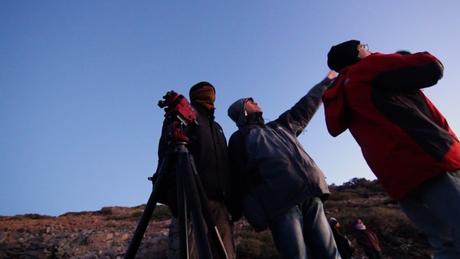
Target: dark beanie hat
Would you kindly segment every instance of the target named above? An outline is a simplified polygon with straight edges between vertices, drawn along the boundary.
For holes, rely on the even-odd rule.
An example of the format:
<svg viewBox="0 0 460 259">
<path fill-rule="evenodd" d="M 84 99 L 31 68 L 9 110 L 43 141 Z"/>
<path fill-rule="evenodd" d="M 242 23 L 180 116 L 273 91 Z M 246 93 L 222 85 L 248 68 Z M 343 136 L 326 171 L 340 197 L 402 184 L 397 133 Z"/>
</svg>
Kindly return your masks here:
<svg viewBox="0 0 460 259">
<path fill-rule="evenodd" d="M 215 93 L 215 89 L 214 87 L 211 83 L 204 81 L 201 82 L 197 83 L 190 88 L 189 92 L 189 96 L 195 91 L 201 88 L 201 87 L 208 86 L 212 87 Z"/>
<path fill-rule="evenodd" d="M 361 41 L 355 40 L 350 40 L 339 44 L 332 47 L 331 48 L 328 54 L 328 59 L 327 61 L 329 68 L 337 72 L 348 66 L 358 62 L 359 60 L 358 55 L 359 53 L 357 48 Z"/>
<path fill-rule="evenodd" d="M 208 110 L 213 110 L 215 109 L 214 105 L 216 94 L 215 87 L 208 82 L 203 81 L 194 85 L 190 88 L 189 95 L 190 100 L 193 105 L 198 104 L 202 105 L 204 107 Z"/>
</svg>

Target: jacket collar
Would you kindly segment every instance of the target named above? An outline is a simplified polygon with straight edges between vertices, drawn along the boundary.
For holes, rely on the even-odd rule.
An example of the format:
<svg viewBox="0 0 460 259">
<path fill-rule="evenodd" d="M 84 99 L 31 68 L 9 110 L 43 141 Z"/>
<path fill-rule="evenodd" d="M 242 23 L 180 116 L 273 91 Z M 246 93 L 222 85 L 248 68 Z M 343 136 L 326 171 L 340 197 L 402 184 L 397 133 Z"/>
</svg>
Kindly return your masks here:
<svg viewBox="0 0 460 259">
<path fill-rule="evenodd" d="M 214 108 L 210 110 L 206 108 L 202 105 L 196 102 L 192 102 L 192 105 L 198 113 L 204 115 L 209 118 L 209 119 L 214 120 L 214 116 L 215 108 Z"/>
</svg>

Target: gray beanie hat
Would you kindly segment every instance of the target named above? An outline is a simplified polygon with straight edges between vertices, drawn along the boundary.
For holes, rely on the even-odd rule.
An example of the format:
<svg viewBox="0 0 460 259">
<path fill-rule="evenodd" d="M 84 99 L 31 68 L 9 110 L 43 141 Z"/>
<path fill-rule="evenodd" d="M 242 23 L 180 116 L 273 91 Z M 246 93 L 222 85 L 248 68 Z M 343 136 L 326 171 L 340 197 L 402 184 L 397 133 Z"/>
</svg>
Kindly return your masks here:
<svg viewBox="0 0 460 259">
<path fill-rule="evenodd" d="M 246 117 L 245 112 L 244 105 L 246 101 L 251 99 L 253 99 L 249 97 L 247 98 L 242 98 L 234 102 L 228 109 L 228 115 L 236 124 L 238 128 L 239 128 L 243 127 L 246 123 Z"/>
</svg>

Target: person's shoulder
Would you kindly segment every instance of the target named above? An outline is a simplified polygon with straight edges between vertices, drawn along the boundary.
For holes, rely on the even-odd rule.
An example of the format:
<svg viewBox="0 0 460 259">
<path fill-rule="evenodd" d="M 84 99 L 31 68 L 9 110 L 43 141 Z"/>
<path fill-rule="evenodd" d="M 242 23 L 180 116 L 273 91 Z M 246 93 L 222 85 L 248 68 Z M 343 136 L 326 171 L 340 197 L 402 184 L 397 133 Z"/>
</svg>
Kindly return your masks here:
<svg viewBox="0 0 460 259">
<path fill-rule="evenodd" d="M 237 130 L 231 134 L 230 138 L 230 142 L 233 138 L 234 139 L 238 138 L 242 136 L 242 131 L 239 129 Z"/>
<path fill-rule="evenodd" d="M 400 54 L 390 54 L 375 52 L 370 55 L 366 57 L 358 62 L 350 66 L 344 71 L 345 79 L 345 84 L 347 84 L 350 79 L 362 78 L 371 75 L 385 71 L 389 69 L 393 69 L 395 63 L 400 62 Z"/>
<path fill-rule="evenodd" d="M 215 127 L 221 131 L 223 134 L 223 129 L 220 124 L 216 121 L 214 119 L 213 123 L 214 127 Z"/>
<path fill-rule="evenodd" d="M 395 55 L 395 54 L 387 54 L 385 53 L 375 52 L 364 58 L 352 66 L 353 67 L 368 66 L 370 62 L 375 62 L 379 60 L 391 58 L 395 56 Z M 400 54 L 396 54 L 397 55 L 399 55 Z"/>
<path fill-rule="evenodd" d="M 248 128 L 244 128 L 242 129 L 238 129 L 237 131 L 233 132 L 231 136 L 230 137 L 229 141 L 229 145 L 233 143 L 239 143 L 244 141 L 245 137 L 246 136 L 248 132 Z"/>
<path fill-rule="evenodd" d="M 279 117 L 278 119 L 271 121 L 265 124 L 265 126 L 273 128 L 278 128 L 283 126 L 283 122 L 279 120 Z"/>
<path fill-rule="evenodd" d="M 265 126 L 274 130 L 289 130 L 288 126 L 282 121 L 278 118 L 278 119 L 271 121 L 265 125 Z"/>
<path fill-rule="evenodd" d="M 388 60 L 391 61 L 397 60 L 401 60 L 401 55 L 397 53 L 383 53 L 375 52 L 377 53 L 373 53 L 364 59 L 362 60 L 366 60 L 370 62 L 380 62 Z M 365 63 L 367 62 L 362 62 Z"/>
</svg>

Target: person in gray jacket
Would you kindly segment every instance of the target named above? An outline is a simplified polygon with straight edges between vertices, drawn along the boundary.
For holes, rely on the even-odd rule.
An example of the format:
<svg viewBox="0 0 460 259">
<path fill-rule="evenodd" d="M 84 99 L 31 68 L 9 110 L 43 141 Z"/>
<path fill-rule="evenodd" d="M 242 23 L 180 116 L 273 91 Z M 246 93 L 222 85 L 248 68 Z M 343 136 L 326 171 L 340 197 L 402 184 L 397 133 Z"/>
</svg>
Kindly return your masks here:
<svg viewBox="0 0 460 259">
<path fill-rule="evenodd" d="M 271 231 L 276 247 L 282 258 L 307 258 L 307 251 L 315 258 L 340 258 L 330 227 L 324 213 L 323 202 L 330 194 L 323 173 L 303 148 L 297 138 L 304 129 L 319 107 L 323 93 L 337 75 L 332 70 L 326 78 L 314 87 L 290 109 L 282 114 L 275 120 L 265 124 L 262 115 L 262 110 L 252 98 L 242 98 L 233 103 L 228 110 L 228 115 L 237 124 L 238 129 L 231 137 L 229 143 L 230 164 L 232 168 L 233 179 L 240 188 L 238 198 L 240 206 L 240 210 L 256 231 L 262 231 L 268 227 Z"/>
</svg>

